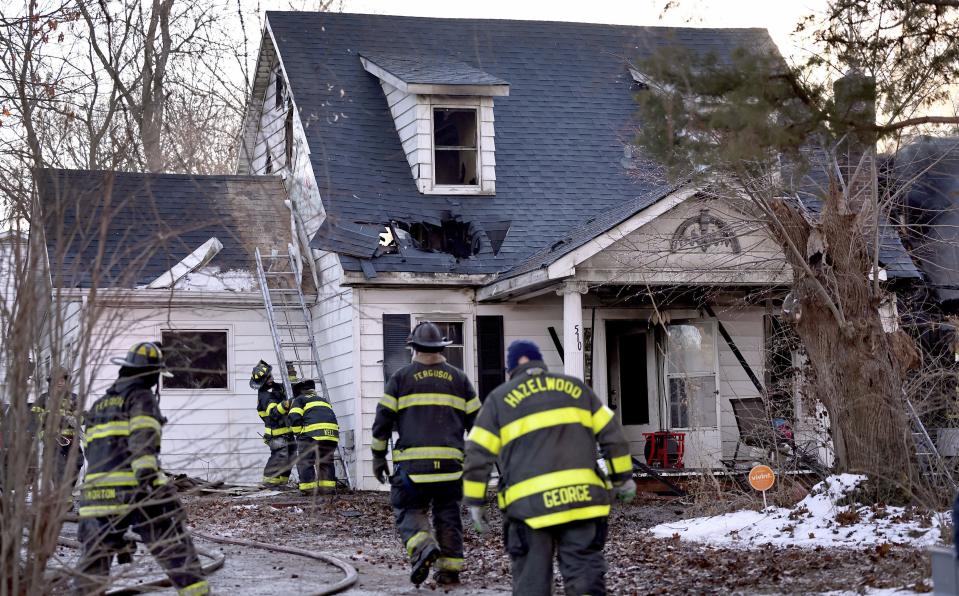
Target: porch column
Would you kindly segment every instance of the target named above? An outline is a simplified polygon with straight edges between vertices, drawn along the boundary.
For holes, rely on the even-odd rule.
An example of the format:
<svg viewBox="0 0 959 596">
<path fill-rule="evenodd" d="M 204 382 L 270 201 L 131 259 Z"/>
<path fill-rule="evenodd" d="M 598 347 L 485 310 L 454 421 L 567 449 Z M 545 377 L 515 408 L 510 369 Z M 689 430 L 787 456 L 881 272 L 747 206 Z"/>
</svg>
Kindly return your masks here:
<svg viewBox="0 0 959 596">
<path fill-rule="evenodd" d="M 584 338 L 582 318 L 582 295 L 588 291 L 586 284 L 581 282 L 568 282 L 556 293 L 563 296 L 563 325 L 564 373 L 582 379 L 584 374 Z"/>
</svg>

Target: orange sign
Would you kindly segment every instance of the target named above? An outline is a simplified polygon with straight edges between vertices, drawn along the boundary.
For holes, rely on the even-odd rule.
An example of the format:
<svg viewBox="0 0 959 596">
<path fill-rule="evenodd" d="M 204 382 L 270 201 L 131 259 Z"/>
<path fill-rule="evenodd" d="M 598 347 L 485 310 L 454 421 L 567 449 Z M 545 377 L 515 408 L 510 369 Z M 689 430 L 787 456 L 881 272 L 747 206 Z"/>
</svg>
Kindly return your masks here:
<svg viewBox="0 0 959 596">
<path fill-rule="evenodd" d="M 750 470 L 748 478 L 750 484 L 755 490 L 764 492 L 770 489 L 775 483 L 775 475 L 773 471 L 769 466 L 763 465 L 759 465 L 754 467 Z"/>
</svg>

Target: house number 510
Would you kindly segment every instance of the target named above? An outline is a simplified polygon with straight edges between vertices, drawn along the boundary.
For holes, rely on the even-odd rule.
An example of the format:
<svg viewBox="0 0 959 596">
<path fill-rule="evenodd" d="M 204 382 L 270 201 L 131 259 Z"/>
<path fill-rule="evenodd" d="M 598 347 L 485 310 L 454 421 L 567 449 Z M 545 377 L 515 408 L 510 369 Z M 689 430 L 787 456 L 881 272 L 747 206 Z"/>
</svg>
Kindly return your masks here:
<svg viewBox="0 0 959 596">
<path fill-rule="evenodd" d="M 574 332 L 576 337 L 577 343 L 577 350 L 582 352 L 583 347 L 580 335 L 580 325 L 574 325 Z"/>
</svg>

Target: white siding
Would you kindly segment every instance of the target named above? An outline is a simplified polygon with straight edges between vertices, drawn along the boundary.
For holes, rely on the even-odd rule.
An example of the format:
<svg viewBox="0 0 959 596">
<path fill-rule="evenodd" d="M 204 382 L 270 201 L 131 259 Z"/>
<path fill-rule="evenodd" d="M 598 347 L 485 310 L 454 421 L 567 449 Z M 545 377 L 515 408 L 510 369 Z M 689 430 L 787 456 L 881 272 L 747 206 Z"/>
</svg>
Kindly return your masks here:
<svg viewBox="0 0 959 596">
<path fill-rule="evenodd" d="M 478 123 L 478 134 L 480 193 L 495 194 L 495 171 L 494 106 L 492 97 L 463 97 L 419 95 L 402 91 L 381 80 L 382 87 L 414 179 L 420 192 L 427 193 L 433 192 L 432 109 L 433 105 L 470 107 L 477 109 Z"/>
<path fill-rule="evenodd" d="M 259 359 L 274 360 L 272 344 L 264 311 L 259 307 L 244 308 L 174 307 L 167 310 L 141 309 L 105 309 L 92 339 L 92 345 L 97 346 L 91 365 L 86 372 L 92 380 L 88 406 L 115 380 L 118 367 L 109 362 L 109 357 L 125 355 L 127 349 L 137 341 L 159 339 L 162 329 L 215 329 L 228 331 L 228 359 L 229 381 L 227 390 L 162 390 L 160 406 L 169 423 L 164 427 L 161 459 L 165 470 L 174 473 L 184 473 L 206 479 L 248 483 L 257 483 L 262 476 L 262 468 L 269 453 L 261 438 L 263 426 L 256 412 L 256 394 L 248 385 L 250 371 Z"/>
<path fill-rule="evenodd" d="M 355 413 L 357 397 L 353 358 L 354 344 L 354 290 L 340 285 L 343 273 L 337 255 L 325 252 L 317 261 L 321 285 L 317 302 L 311 309 L 315 338 L 330 399 L 336 413 L 341 432 L 340 445 L 344 448 L 346 464 L 352 466 L 351 476 L 355 478 L 355 436 L 356 422 Z"/>
</svg>

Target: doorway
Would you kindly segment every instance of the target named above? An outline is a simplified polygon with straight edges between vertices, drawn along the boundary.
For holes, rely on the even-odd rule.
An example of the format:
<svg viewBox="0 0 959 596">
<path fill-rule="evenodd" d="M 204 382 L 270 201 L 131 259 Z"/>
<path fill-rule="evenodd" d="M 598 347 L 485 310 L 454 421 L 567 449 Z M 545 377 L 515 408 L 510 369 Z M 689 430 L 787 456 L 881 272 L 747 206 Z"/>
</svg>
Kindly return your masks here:
<svg viewBox="0 0 959 596">
<path fill-rule="evenodd" d="M 662 409 L 659 398 L 659 376 L 657 372 L 653 332 L 645 322 L 629 320 L 606 320 L 606 348 L 608 375 L 608 404 L 621 424 L 630 443 L 631 453 L 642 455 L 645 441 L 643 434 L 660 430 Z"/>
</svg>

